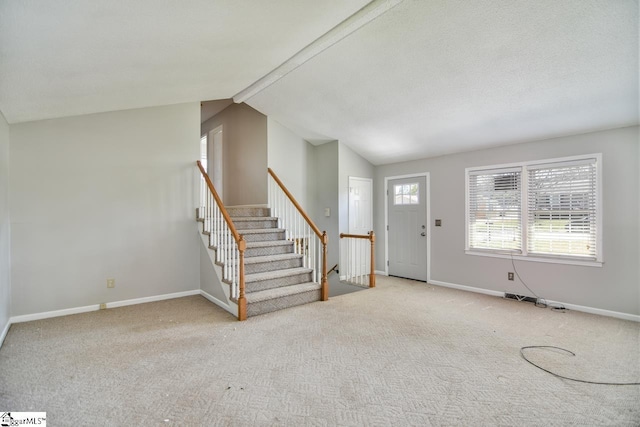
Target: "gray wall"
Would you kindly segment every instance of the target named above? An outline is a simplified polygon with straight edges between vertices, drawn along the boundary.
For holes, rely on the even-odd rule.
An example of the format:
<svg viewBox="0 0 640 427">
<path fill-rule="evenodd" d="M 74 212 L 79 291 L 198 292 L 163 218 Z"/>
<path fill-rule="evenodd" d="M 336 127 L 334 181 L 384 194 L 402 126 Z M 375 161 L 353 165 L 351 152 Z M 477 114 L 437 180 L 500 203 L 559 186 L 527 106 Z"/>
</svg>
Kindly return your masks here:
<svg viewBox="0 0 640 427">
<path fill-rule="evenodd" d="M 428 228 L 431 235 L 431 279 L 450 283 L 500 291 L 529 294 L 519 282 L 508 282 L 506 273 L 513 270 L 511 260 L 465 255 L 465 168 L 470 167 L 596 153 L 603 153 L 603 220 L 604 264 L 601 268 L 523 261 L 516 261 L 517 270 L 524 281 L 541 297 L 573 304 L 632 314 L 640 314 L 639 230 L 640 198 L 638 127 L 624 128 L 445 156 L 377 167 L 374 192 L 375 210 L 377 214 L 375 230 L 379 238 L 376 253 L 376 265 L 384 265 L 384 177 L 423 172 L 431 172 L 431 223 Z M 435 218 L 443 220 L 443 226 L 435 228 L 433 223 Z"/>
<path fill-rule="evenodd" d="M 328 239 L 328 249 L 327 264 L 329 269 L 339 262 L 339 199 L 338 195 L 339 191 L 339 145 L 338 140 L 315 147 L 316 181 L 316 203 L 313 213 L 310 214 L 320 230 L 327 231 Z M 330 217 L 325 217 L 324 212 L 325 208 L 330 208 Z"/>
<path fill-rule="evenodd" d="M 312 216 L 315 190 L 315 147 L 275 120 L 269 117 L 267 121 L 268 159 L 268 167 L 273 170 L 304 209 Z"/>
<path fill-rule="evenodd" d="M 113 112 L 11 125 L 10 190 L 11 209 L 12 315 L 21 315 L 199 289 L 199 238 L 194 221 L 194 161 L 199 157 L 199 103 Z M 106 289 L 106 278 L 116 278 L 115 289 Z"/>
<path fill-rule="evenodd" d="M 10 247 L 10 233 L 9 200 L 9 127 L 2 113 L 0 111 L 0 339 L 8 323 L 11 312 L 11 270 Z"/>
<path fill-rule="evenodd" d="M 231 105 L 201 125 L 201 136 L 222 124 L 223 128 L 223 161 L 224 165 L 223 178 L 223 203 L 228 206 L 267 203 L 267 117 L 246 104 L 242 103 Z M 212 159 L 211 144 L 209 144 L 209 159 Z M 209 166 L 211 172 L 212 162 Z"/>
</svg>

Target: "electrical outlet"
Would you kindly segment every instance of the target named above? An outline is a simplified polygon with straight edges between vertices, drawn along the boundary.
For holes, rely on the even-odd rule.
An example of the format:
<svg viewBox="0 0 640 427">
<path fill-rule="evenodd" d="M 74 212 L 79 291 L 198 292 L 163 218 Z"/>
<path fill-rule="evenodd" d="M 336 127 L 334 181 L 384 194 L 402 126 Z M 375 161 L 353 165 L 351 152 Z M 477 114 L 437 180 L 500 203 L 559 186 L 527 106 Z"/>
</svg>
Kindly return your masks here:
<svg viewBox="0 0 640 427">
<path fill-rule="evenodd" d="M 100 303 L 99 307 L 101 311 L 102 310 L 105 310 L 107 307 L 106 303 Z"/>
<path fill-rule="evenodd" d="M 107 288 L 114 288 L 115 286 L 115 279 L 111 278 L 109 279 L 107 279 Z"/>
<path fill-rule="evenodd" d="M 514 279 L 514 273 L 512 272 L 508 272 L 508 279 L 509 281 L 513 281 Z"/>
</svg>

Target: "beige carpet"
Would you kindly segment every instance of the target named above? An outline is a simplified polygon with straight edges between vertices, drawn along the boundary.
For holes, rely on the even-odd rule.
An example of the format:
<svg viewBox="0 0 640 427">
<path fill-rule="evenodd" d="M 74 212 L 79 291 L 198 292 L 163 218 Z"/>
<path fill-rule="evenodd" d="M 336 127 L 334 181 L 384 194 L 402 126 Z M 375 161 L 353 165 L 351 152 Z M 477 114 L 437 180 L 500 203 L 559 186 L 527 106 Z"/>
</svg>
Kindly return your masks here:
<svg viewBox="0 0 640 427">
<path fill-rule="evenodd" d="M 379 277 L 376 288 L 237 322 L 227 313 L 198 296 L 13 325 L 0 352 L 0 411 L 46 411 L 50 425 L 282 425 L 301 426 L 496 425 L 509 426 L 532 425 L 595 425 L 640 426 L 640 386 L 623 387 L 582 384 L 559 379 L 533 367 L 520 358 L 519 348 L 528 345 L 556 345 L 576 352 L 575 358 L 543 350 L 530 351 L 531 358 L 569 375 L 596 381 L 640 381 L 640 324 L 575 312 L 559 313 L 530 304 L 426 285 L 418 282 Z"/>
</svg>

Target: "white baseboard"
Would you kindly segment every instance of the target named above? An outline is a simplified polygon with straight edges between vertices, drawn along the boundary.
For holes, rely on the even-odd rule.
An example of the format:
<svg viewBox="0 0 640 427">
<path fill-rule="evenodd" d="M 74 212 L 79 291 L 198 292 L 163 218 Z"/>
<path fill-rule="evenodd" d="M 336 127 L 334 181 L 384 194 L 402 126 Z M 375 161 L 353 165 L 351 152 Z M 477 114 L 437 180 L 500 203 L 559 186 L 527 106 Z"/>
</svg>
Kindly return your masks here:
<svg viewBox="0 0 640 427">
<path fill-rule="evenodd" d="M 570 310 L 579 311 L 587 313 L 611 317 L 638 322 L 640 322 L 640 315 L 636 315 L 628 313 L 619 312 L 591 307 L 556 301 L 545 299 L 547 304 L 556 305 L 561 305 Z"/>
<path fill-rule="evenodd" d="M 200 290 L 198 288 L 197 290 L 193 290 L 174 293 L 140 298 L 107 303 L 106 302 L 107 308 L 114 308 L 145 303 L 152 302 L 160 301 L 170 299 L 178 298 L 200 294 Z"/>
<path fill-rule="evenodd" d="M 25 315 L 13 316 L 9 319 L 11 324 L 44 319 L 63 316 L 82 313 L 99 310 L 100 308 L 99 304 L 95 304 L 87 306 L 71 308 L 45 312 L 29 314 Z"/>
<path fill-rule="evenodd" d="M 227 304 L 222 301 L 221 301 L 210 294 L 203 290 L 200 290 L 200 294 L 208 300 L 213 303 L 220 307 L 231 314 L 237 317 L 237 305 L 233 304 L 235 307 L 232 307 L 232 304 Z"/>
<path fill-rule="evenodd" d="M 376 270 L 373 272 L 377 275 L 388 276 L 388 274 L 384 271 Z"/>
<path fill-rule="evenodd" d="M 495 296 L 504 297 L 504 292 L 495 291 L 486 289 L 456 284 L 434 280 L 430 280 L 426 283 L 444 287 L 462 290 L 472 292 Z"/>
<path fill-rule="evenodd" d="M 584 306 L 545 299 L 548 304 L 557 305 L 561 305 L 570 310 L 578 311 L 593 314 L 633 321 L 640 322 L 640 315 L 631 314 Z M 429 280 L 428 283 L 439 286 L 462 290 L 494 296 L 503 297 L 505 293 L 497 291 L 474 287 L 433 280 Z"/>
<path fill-rule="evenodd" d="M 10 318 L 9 318 L 5 327 L 3 330 L 0 334 L 0 348 L 1 348 L 4 342 L 4 340 L 12 323 Z"/>
<path fill-rule="evenodd" d="M 95 304 L 93 305 L 59 310 L 30 314 L 26 315 L 14 316 L 10 318 L 10 324 L 30 321 L 76 314 L 100 310 L 100 304 Z M 190 290 L 192 291 L 187 291 L 141 298 L 112 302 L 106 303 L 107 308 L 113 308 L 164 300 L 200 294 L 200 290 Z"/>
</svg>

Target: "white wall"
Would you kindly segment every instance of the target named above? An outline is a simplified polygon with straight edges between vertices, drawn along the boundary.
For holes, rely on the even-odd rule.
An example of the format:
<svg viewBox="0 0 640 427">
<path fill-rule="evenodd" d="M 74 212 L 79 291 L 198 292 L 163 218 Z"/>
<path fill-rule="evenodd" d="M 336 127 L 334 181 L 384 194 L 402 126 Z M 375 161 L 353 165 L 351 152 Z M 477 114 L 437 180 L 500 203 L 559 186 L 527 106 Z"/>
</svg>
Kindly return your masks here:
<svg viewBox="0 0 640 427">
<path fill-rule="evenodd" d="M 9 137 L 9 127 L 2 113 L 0 111 L 0 345 L 2 344 L 3 334 L 8 324 L 9 318 L 11 315 L 11 270 L 10 247 L 10 229 L 9 206 L 9 152 L 10 148 Z"/>
<path fill-rule="evenodd" d="M 640 194 L 638 126 L 560 138 L 382 166 L 377 167 L 374 188 L 375 209 L 378 214 L 375 229 L 378 239 L 376 263 L 384 266 L 384 177 L 423 172 L 431 172 L 431 223 L 428 229 L 431 235 L 431 279 L 450 283 L 500 291 L 529 294 L 520 283 L 507 281 L 507 271 L 513 271 L 511 260 L 465 255 L 465 168 L 470 167 L 596 153 L 603 153 L 603 218 L 604 264 L 601 268 L 521 261 L 516 261 L 517 270 L 525 282 L 540 296 L 548 299 L 590 307 L 638 315 L 640 311 L 640 273 L 637 265 L 640 258 L 639 239 Z M 443 219 L 442 227 L 434 227 L 433 219 Z"/>
<path fill-rule="evenodd" d="M 10 190 L 11 207 L 12 315 L 21 315 L 171 293 L 199 289 L 199 238 L 194 222 L 194 164 L 199 155 L 200 110 L 198 102 L 161 107 L 113 112 L 11 125 Z M 116 278 L 115 289 L 106 289 L 106 278 Z"/>
</svg>

